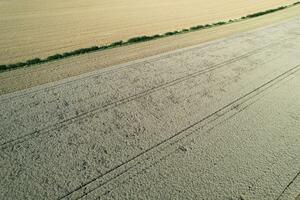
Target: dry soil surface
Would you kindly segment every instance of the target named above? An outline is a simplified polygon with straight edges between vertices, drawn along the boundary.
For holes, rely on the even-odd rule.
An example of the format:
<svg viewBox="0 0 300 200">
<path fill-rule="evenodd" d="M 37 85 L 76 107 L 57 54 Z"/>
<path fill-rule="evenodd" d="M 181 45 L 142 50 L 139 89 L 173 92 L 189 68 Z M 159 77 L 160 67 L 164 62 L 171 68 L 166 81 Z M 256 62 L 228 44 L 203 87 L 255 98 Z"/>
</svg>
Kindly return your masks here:
<svg viewBox="0 0 300 200">
<path fill-rule="evenodd" d="M 25 60 L 36 57 L 46 57 L 53 54 L 91 46 L 105 44 L 115 41 L 146 34 L 148 35 L 167 32 L 196 25 L 214 22 L 227 19 L 238 18 L 244 15 L 296 2 L 296 0 L 222 0 L 215 1 L 207 0 L 125 0 L 62 0 L 53 0 L 49 1 L 37 0 L 0 0 L 0 64 L 12 63 Z"/>
<path fill-rule="evenodd" d="M 300 190 L 300 64 L 300 16 L 283 23 L 216 41 L 92 72 L 75 77 L 14 93 L 0 96 L 0 199 L 184 199 L 295 199 Z"/>
<path fill-rule="evenodd" d="M 177 49 L 199 44 L 220 38 L 263 27 L 300 15 L 300 6 L 296 6 L 291 8 L 267 15 L 252 19 L 228 25 L 180 35 L 128 46 L 112 49 L 105 51 L 92 53 L 73 57 L 45 64 L 32 66 L 27 68 L 23 68 L 3 73 L 0 73 L 0 95 L 28 88 L 42 84 L 60 80 L 66 78 L 106 67 L 115 65 L 163 53 Z"/>
</svg>

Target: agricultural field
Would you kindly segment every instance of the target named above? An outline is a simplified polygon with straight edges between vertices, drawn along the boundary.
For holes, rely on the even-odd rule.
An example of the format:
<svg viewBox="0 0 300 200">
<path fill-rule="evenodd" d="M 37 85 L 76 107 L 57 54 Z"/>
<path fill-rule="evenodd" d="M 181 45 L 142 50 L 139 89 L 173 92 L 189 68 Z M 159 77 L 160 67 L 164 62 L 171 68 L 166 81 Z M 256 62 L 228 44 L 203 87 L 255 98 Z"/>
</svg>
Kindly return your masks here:
<svg viewBox="0 0 300 200">
<path fill-rule="evenodd" d="M 113 200 L 218 199 L 247 200 L 300 200 L 300 1 L 284 0 L 122 0 L 54 0 L 50 1 L 32 0 L 0 0 L 0 200 L 47 199 L 68 200 L 89 199 Z"/>
<path fill-rule="evenodd" d="M 158 34 L 190 27 L 196 25 L 217 22 L 223 20 L 234 19 L 252 13 L 297 2 L 293 0 L 221 0 L 217 1 L 199 0 L 130 0 L 125 1 L 109 0 L 66 0 L 68 1 L 54 0 L 45 2 L 40 0 L 0 0 L 0 64 L 7 64 L 22 61 L 37 57 L 42 58 L 55 54 L 95 45 L 101 45 L 110 43 L 114 41 L 123 40 L 136 36 Z"/>
<path fill-rule="evenodd" d="M 300 15 L 272 25 L 162 54 L 109 67 L 9 94 L 0 95 L 0 199 L 10 200 L 27 199 L 48 199 L 71 200 L 79 199 L 124 200 L 206 199 L 263 200 L 293 200 L 299 195 L 300 187 L 300 60 Z"/>
</svg>

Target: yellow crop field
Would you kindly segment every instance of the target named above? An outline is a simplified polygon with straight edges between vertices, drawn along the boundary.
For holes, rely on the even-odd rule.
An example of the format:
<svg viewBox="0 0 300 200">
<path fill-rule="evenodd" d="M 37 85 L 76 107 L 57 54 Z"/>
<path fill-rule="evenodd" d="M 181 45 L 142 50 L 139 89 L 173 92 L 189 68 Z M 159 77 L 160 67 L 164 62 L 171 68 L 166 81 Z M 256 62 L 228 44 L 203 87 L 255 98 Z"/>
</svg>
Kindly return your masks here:
<svg viewBox="0 0 300 200">
<path fill-rule="evenodd" d="M 195 25 L 215 22 L 222 20 L 236 18 L 252 13 L 271 8 L 296 2 L 291 0 L 220 0 L 216 1 L 200 0 L 128 0 L 124 1 L 110 0 L 52 0 L 47 2 L 39 0 L 0 0 L 0 64 L 16 62 L 36 57 L 42 58 L 54 54 L 94 45 L 100 45 L 110 43 L 119 40 L 125 40 L 131 37 L 143 35 L 148 35 L 167 32 Z"/>
</svg>

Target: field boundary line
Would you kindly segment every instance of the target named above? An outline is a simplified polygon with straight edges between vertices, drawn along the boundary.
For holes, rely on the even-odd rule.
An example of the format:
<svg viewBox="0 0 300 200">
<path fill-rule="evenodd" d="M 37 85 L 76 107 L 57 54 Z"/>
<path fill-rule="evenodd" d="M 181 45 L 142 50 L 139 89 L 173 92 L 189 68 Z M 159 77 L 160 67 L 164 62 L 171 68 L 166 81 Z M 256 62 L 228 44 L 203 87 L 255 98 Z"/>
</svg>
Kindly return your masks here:
<svg viewBox="0 0 300 200">
<path fill-rule="evenodd" d="M 3 72 L 25 67 L 51 62 L 56 60 L 60 60 L 66 58 L 80 55 L 98 51 L 103 51 L 109 49 L 125 46 L 148 41 L 154 40 L 166 37 L 170 37 L 174 35 L 183 34 L 191 32 L 198 31 L 224 25 L 238 22 L 265 15 L 299 5 L 300 1 L 291 4 L 282 6 L 254 13 L 238 18 L 225 21 L 221 21 L 209 24 L 192 26 L 192 27 L 181 29 L 183 30 L 177 30 L 161 34 L 137 36 L 129 39 L 126 41 L 121 40 L 110 43 L 112 44 L 101 46 L 95 46 L 84 48 L 78 49 L 71 51 L 58 54 L 51 55 L 44 59 L 38 58 L 29 59 L 29 60 L 21 62 L 9 64 L 0 64 L 0 73 Z"/>
<path fill-rule="evenodd" d="M 261 27 L 256 29 L 241 33 L 234 34 L 224 38 L 221 38 L 203 43 L 174 50 L 156 55 L 135 60 L 109 67 L 100 69 L 64 79 L 53 82 L 47 83 L 37 86 L 10 93 L 0 95 L 0 101 L 4 101 L 9 100 L 22 96 L 31 94 L 36 93 L 43 90 L 49 90 L 55 88 L 61 87 L 64 85 L 73 83 L 77 81 L 86 79 L 94 77 L 99 77 L 104 75 L 121 71 L 130 68 L 135 67 L 132 65 L 140 64 L 147 61 L 155 61 L 160 58 L 166 56 L 166 57 L 184 52 L 192 51 L 198 49 L 202 49 L 214 44 L 218 44 L 220 42 L 228 40 L 233 40 L 240 37 L 243 37 L 257 31 L 266 29 L 267 28 L 276 27 L 282 24 L 284 22 L 277 22 L 279 23 L 269 25 L 264 27 Z M 286 38 L 281 40 L 281 42 L 288 40 L 293 38 Z M 299 17 L 298 16 L 288 20 L 286 21 L 291 21 Z M 1 80 L 9 79 L 7 77 Z M 23 75 L 18 75 L 21 76 Z"/>
<path fill-rule="evenodd" d="M 78 75 L 76 75 L 73 77 L 67 77 L 68 81 L 63 81 L 66 83 L 73 82 L 74 77 L 80 77 L 83 79 L 90 77 L 96 77 L 102 75 L 120 71 L 127 67 L 130 68 L 134 64 L 138 64 L 148 59 L 154 59 L 160 56 L 166 56 L 170 54 L 176 53 L 180 53 L 182 51 L 187 51 L 198 48 L 201 49 L 215 43 L 221 42 L 225 40 L 232 40 L 238 37 L 242 37 L 249 34 L 268 28 L 274 28 L 285 22 L 288 22 L 294 20 L 300 16 L 294 16 L 294 17 L 281 21 L 270 24 L 263 27 L 254 28 L 254 29 L 239 33 L 235 33 L 231 35 L 216 39 L 197 44 L 176 49 L 162 53 L 133 60 L 103 68 L 98 69 Z M 16 93 L 26 92 L 27 91 L 32 92 L 36 92 L 33 88 L 40 88 L 37 86 L 30 88 L 24 89 L 10 93 L 2 94 L 2 96 L 15 96 Z M 45 83 L 40 86 L 46 86 L 52 87 L 59 86 L 58 84 L 54 84 L 50 83 Z M 15 75 L 13 78 L 20 77 L 27 74 L 29 74 L 32 72 L 26 72 L 24 73 Z M 35 72 L 39 72 L 44 71 L 49 69 L 47 68 L 36 68 Z M 60 67 L 60 64 L 55 66 L 51 67 L 51 69 L 56 69 Z M 10 77 L 5 77 L 0 80 L 13 79 Z M 62 79 L 54 82 L 62 83 Z M 89 54 L 97 53 L 99 52 L 92 52 Z M 59 62 L 58 60 L 53 62 Z M 73 62 L 69 62 L 69 64 Z M 1 101 L 1 94 L 0 99 Z M 85 55 L 80 55 L 83 56 Z"/>
<path fill-rule="evenodd" d="M 298 177 L 300 177 L 300 170 L 287 185 L 284 189 L 279 195 L 276 199 L 276 200 L 280 200 L 281 198 L 289 187 L 291 186 Z M 295 200 L 297 200 L 296 198 Z"/>
</svg>

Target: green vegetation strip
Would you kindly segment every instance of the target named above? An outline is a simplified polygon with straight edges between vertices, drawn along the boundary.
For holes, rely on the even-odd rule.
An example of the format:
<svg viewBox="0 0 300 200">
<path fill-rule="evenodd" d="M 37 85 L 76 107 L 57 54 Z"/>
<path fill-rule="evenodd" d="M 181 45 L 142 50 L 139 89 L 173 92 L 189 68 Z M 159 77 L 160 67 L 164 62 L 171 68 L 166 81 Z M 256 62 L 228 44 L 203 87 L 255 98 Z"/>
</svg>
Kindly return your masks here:
<svg viewBox="0 0 300 200">
<path fill-rule="evenodd" d="M 278 8 L 268 10 L 252 14 L 236 19 L 227 21 L 223 21 L 211 24 L 201 25 L 194 26 L 189 28 L 166 33 L 148 36 L 142 36 L 131 38 L 126 41 L 120 41 L 114 42 L 108 45 L 100 46 L 94 46 L 87 48 L 83 48 L 72 51 L 59 54 L 52 55 L 44 59 L 38 58 L 31 59 L 24 62 L 20 62 L 11 64 L 0 65 L 0 72 L 11 70 L 23 67 L 26 67 L 38 64 L 46 63 L 52 61 L 58 60 L 69 57 L 92 52 L 101 51 L 108 49 L 119 47 L 136 43 L 140 43 L 143 42 L 171 36 L 200 30 L 205 29 L 232 23 L 253 18 L 271 13 L 291 7 L 300 4 L 300 1 L 290 5 L 278 7 Z"/>
</svg>

